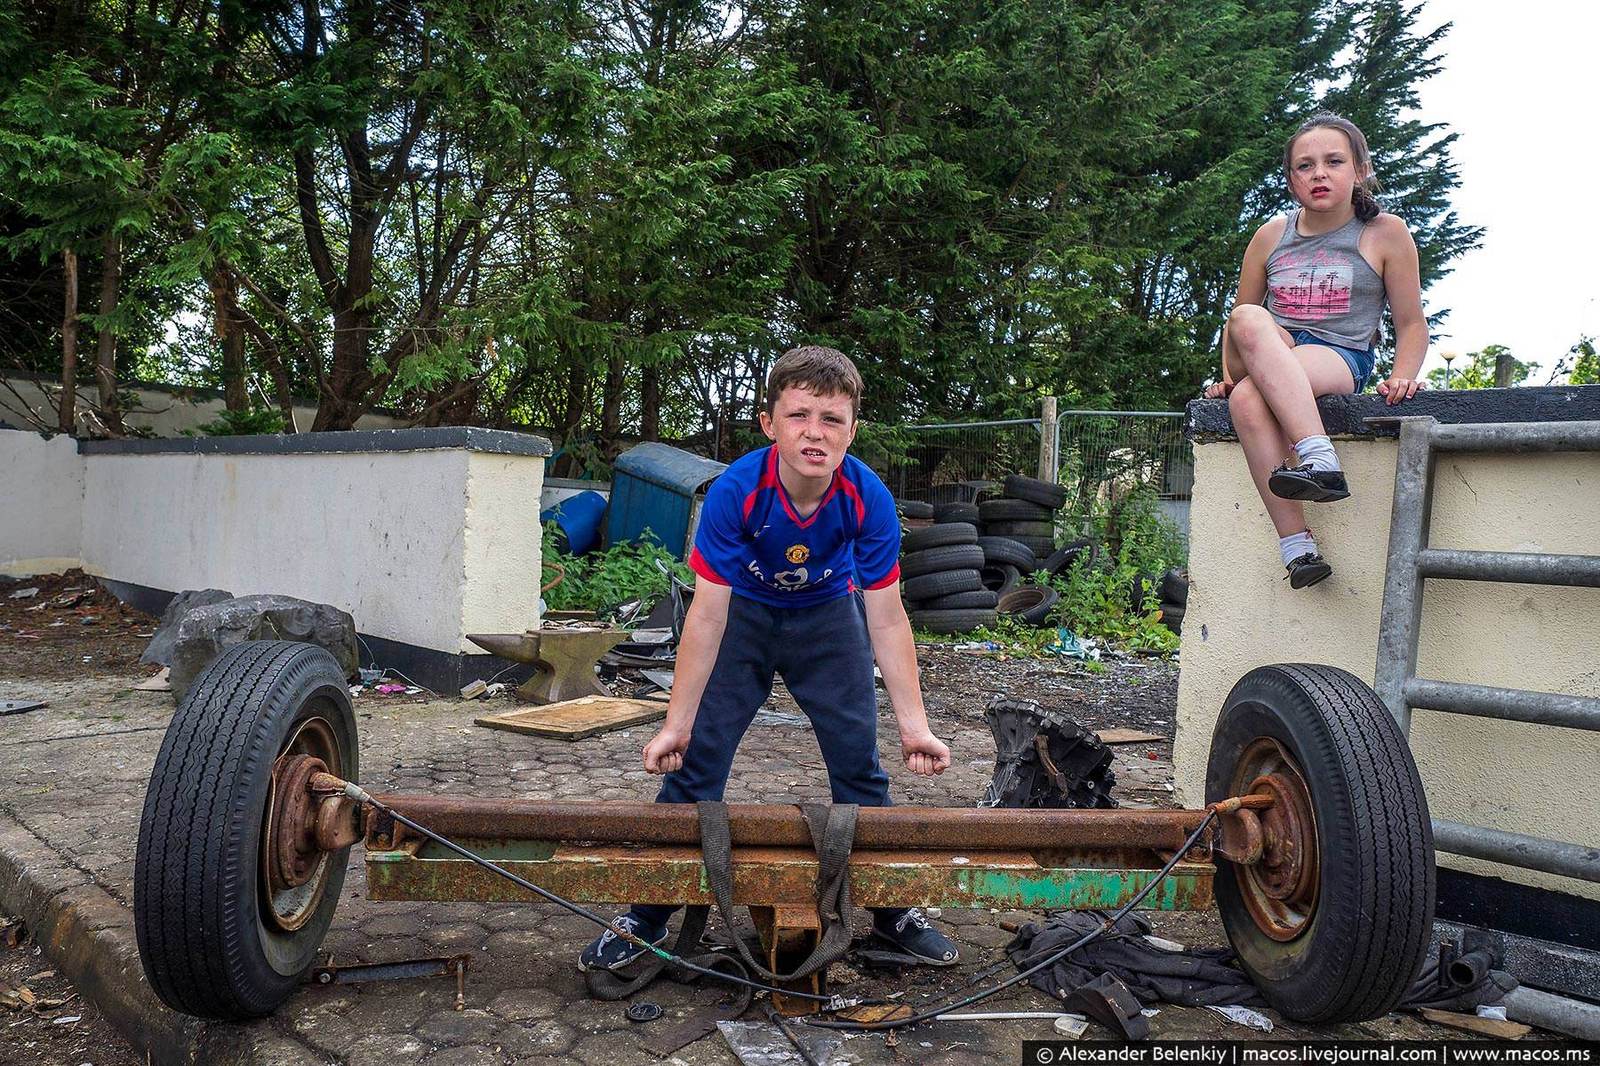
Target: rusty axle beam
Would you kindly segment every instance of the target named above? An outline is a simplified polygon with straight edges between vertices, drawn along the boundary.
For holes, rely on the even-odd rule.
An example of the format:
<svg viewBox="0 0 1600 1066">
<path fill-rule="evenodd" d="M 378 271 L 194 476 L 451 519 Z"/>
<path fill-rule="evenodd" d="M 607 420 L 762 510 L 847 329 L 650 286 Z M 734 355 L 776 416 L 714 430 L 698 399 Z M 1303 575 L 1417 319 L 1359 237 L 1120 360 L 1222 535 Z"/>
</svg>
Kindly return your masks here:
<svg viewBox="0 0 1600 1066">
<path fill-rule="evenodd" d="M 1175 850 L 1205 817 L 1203 810 L 1068 810 L 896 807 L 860 809 L 854 842 L 858 849 L 936 849 L 958 851 L 1122 847 Z M 444 836 L 454 838 L 699 846 L 700 836 L 697 809 L 691 804 L 517 800 L 421 795 L 378 794 L 377 800 Z M 731 836 L 734 846 L 811 848 L 812 841 L 800 809 L 794 805 L 733 804 L 729 806 Z"/>
</svg>

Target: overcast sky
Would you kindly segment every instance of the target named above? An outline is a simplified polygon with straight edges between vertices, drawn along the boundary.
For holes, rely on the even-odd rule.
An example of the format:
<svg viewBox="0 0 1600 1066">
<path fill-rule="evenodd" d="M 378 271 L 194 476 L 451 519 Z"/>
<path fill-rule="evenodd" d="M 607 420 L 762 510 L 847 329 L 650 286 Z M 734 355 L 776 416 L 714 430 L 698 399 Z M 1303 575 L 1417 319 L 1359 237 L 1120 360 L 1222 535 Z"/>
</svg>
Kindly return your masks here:
<svg viewBox="0 0 1600 1066">
<path fill-rule="evenodd" d="M 1454 272 L 1424 293 L 1427 312 L 1450 308 L 1424 369 L 1442 366 L 1438 352 L 1453 349 L 1464 354 L 1494 343 L 1507 345 L 1518 358 L 1543 364 L 1527 383 L 1543 384 L 1555 360 L 1583 334 L 1600 336 L 1600 138 L 1594 110 L 1600 54 L 1600 5 L 1584 0 L 1527 0 L 1514 4 L 1481 0 L 1428 0 L 1416 27 L 1423 33 L 1448 20 L 1455 25 L 1443 42 L 1444 70 L 1420 89 L 1421 118 L 1446 123 L 1461 135 L 1453 148 L 1462 181 L 1452 200 L 1464 223 L 1486 226 L 1483 246 L 1456 260 Z"/>
</svg>

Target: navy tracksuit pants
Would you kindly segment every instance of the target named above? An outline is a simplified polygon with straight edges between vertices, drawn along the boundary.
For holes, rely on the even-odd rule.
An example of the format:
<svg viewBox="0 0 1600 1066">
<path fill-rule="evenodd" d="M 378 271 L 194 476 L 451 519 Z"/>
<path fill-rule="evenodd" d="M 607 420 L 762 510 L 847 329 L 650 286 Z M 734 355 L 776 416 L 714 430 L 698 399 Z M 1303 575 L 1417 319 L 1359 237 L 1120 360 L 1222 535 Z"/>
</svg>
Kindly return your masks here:
<svg viewBox="0 0 1600 1066">
<path fill-rule="evenodd" d="M 775 674 L 781 677 L 812 725 L 828 772 L 833 802 L 872 806 L 891 806 L 887 775 L 879 762 L 877 742 L 877 704 L 872 650 L 862 598 L 856 593 L 809 607 L 774 608 L 736 594 L 731 597 L 723 638 L 695 719 L 681 769 L 667 775 L 655 802 L 680 803 L 722 799 L 737 746 L 770 692 Z M 635 905 L 631 912 L 648 931 L 659 930 L 678 908 L 664 905 Z M 904 909 L 876 910 L 880 919 L 899 916 Z"/>
</svg>

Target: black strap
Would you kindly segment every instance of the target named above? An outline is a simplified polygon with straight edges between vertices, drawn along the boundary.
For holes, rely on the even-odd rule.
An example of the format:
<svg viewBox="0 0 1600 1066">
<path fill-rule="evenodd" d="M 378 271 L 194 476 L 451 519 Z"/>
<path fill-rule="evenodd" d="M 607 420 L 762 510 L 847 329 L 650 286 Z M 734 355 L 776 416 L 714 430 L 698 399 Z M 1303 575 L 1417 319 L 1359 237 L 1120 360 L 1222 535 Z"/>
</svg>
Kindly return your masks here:
<svg viewBox="0 0 1600 1066">
<path fill-rule="evenodd" d="M 801 805 L 816 850 L 819 867 L 815 896 L 822 929 L 815 951 L 789 974 L 776 974 L 762 965 L 734 931 L 731 868 L 731 834 L 726 804 L 719 801 L 702 801 L 697 804 L 704 868 L 720 913 L 735 946 L 750 970 L 768 982 L 785 983 L 805 978 L 844 956 L 850 945 L 848 867 L 859 807 L 853 804 L 807 804 Z"/>
</svg>

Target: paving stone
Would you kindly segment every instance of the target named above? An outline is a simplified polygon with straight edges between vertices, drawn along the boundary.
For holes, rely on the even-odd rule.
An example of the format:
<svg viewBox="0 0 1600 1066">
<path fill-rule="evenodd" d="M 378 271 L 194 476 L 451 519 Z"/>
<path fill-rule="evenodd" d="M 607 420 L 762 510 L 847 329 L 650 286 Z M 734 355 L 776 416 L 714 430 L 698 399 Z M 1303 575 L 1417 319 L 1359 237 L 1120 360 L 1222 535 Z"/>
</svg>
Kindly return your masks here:
<svg viewBox="0 0 1600 1066">
<path fill-rule="evenodd" d="M 515 988 L 501 992 L 488 1003 L 487 1010 L 503 1019 L 516 1022 L 539 1020 L 552 1017 L 559 1012 L 563 1003 L 551 990 L 536 988 Z"/>
<path fill-rule="evenodd" d="M 579 1035 L 571 1026 L 553 1020 L 540 1020 L 519 1024 L 515 1023 L 505 1026 L 500 1032 L 500 1039 L 506 1048 L 518 1058 L 537 1055 L 559 1055 L 570 1051 L 577 1042 Z"/>
<path fill-rule="evenodd" d="M 488 936 L 483 945 L 485 951 L 493 957 L 514 957 L 541 954 L 549 952 L 553 949 L 553 943 L 550 933 L 543 928 L 505 930 Z"/>
<path fill-rule="evenodd" d="M 503 1050 L 490 1046 L 475 1045 L 470 1046 L 447 1048 L 436 1053 L 425 1060 L 427 1066 L 502 1066 L 506 1063 L 515 1060 Z"/>
<path fill-rule="evenodd" d="M 420 933 L 420 939 L 431 947 L 447 953 L 456 953 L 479 950 L 484 946 L 489 934 L 481 925 L 474 923 L 455 923 L 446 925 L 424 927 Z"/>
<path fill-rule="evenodd" d="M 415 913 L 391 913 L 386 910 L 362 920 L 358 927 L 362 933 L 371 938 L 398 936 L 416 936 L 422 924 Z"/>
<path fill-rule="evenodd" d="M 444 1046 L 453 1046 L 474 1043 L 482 1043 L 494 1039 L 500 1028 L 500 1021 L 481 1007 L 469 1007 L 461 1012 L 451 1009 L 437 1010 L 424 1016 L 412 1029 L 413 1034 L 428 1042 Z"/>
<path fill-rule="evenodd" d="M 400 1064 L 420 1062 L 431 1049 L 427 1043 L 413 1035 L 404 1033 L 381 1032 L 367 1035 L 353 1045 L 345 1054 L 345 1066 L 396 1066 Z"/>
</svg>

